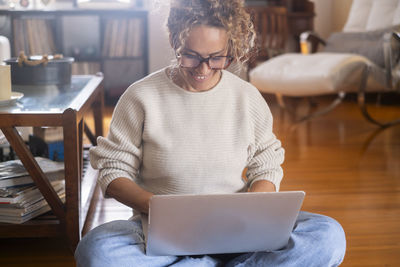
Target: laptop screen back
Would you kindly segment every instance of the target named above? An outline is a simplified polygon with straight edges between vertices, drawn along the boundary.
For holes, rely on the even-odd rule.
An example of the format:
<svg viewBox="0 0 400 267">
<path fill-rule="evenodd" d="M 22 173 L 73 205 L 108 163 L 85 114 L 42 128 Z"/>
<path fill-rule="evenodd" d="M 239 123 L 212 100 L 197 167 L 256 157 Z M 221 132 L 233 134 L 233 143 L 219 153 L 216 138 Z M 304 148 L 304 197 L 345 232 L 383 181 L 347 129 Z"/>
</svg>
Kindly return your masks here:
<svg viewBox="0 0 400 267">
<path fill-rule="evenodd" d="M 249 252 L 278 250 L 287 244 L 296 219 L 304 198 L 305 193 L 301 191 L 291 191 L 289 192 L 254 193 L 243 193 L 212 195 L 169 195 L 155 196 L 151 199 L 148 226 L 146 255 L 193 255 Z"/>
</svg>

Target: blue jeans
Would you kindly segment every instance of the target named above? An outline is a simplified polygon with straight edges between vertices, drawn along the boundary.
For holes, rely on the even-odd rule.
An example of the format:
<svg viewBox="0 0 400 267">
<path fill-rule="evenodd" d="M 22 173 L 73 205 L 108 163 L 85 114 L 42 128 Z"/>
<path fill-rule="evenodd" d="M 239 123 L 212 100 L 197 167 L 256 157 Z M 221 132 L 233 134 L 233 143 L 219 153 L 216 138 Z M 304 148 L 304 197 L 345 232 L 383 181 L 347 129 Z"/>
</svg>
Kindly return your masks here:
<svg viewBox="0 0 400 267">
<path fill-rule="evenodd" d="M 172 266 L 176 267 L 183 266 L 197 267 L 202 266 L 306 266 L 316 266 L 320 267 L 327 266 L 338 266 L 344 258 L 346 247 L 345 234 L 340 224 L 330 217 L 306 212 L 300 212 L 288 244 L 285 248 L 271 252 L 260 252 L 237 254 L 190 256 L 147 256 L 144 251 L 145 247 L 144 238 L 140 220 L 122 220 L 114 221 L 98 226 L 82 238 L 75 252 L 75 257 L 78 267 L 89 267 L 114 266 L 118 267 L 133 266 Z"/>
</svg>

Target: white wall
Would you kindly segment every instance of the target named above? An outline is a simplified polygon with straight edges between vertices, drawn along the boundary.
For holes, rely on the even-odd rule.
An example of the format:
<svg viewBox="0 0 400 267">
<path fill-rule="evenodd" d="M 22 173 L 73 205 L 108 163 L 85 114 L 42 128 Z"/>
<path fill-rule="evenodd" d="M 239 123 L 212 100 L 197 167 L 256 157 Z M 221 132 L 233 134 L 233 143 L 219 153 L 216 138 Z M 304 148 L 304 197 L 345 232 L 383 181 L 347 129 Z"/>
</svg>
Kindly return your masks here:
<svg viewBox="0 0 400 267">
<path fill-rule="evenodd" d="M 168 36 L 166 28 L 166 21 L 169 11 L 169 7 L 165 3 L 166 1 L 155 0 L 151 0 L 148 8 L 150 9 L 149 16 L 149 71 L 150 73 L 160 69 L 170 64 L 171 60 L 174 59 L 174 54 L 171 48 L 168 40 Z"/>
<path fill-rule="evenodd" d="M 333 31 L 337 32 L 342 30 L 344 26 L 348 16 L 353 0 L 334 0 L 333 3 L 333 13 L 335 14 L 333 17 L 332 23 L 332 27 Z"/>
<path fill-rule="evenodd" d="M 326 38 L 333 32 L 341 31 L 347 19 L 350 9 L 353 0 L 310 0 L 314 3 L 316 16 L 314 21 L 314 25 L 315 31 L 319 34 L 324 38 Z"/>
<path fill-rule="evenodd" d="M 326 38 L 328 37 L 332 30 L 331 25 L 332 27 L 332 16 L 334 15 L 332 11 L 332 6 L 333 6 L 332 2 L 336 0 L 310 0 L 315 3 L 314 4 L 314 10 L 316 15 L 314 21 L 314 29 L 321 37 Z"/>
<path fill-rule="evenodd" d="M 166 21 L 168 14 L 169 8 L 165 1 L 159 0 L 149 0 L 146 4 L 149 9 L 151 10 L 149 14 L 149 69 L 150 73 L 166 66 L 169 65 L 174 56 L 172 49 L 170 47 L 166 30 Z M 331 32 L 339 31 L 343 28 L 349 12 L 352 0 L 311 0 L 315 5 L 315 10 L 316 16 L 314 22 L 315 31 L 320 34 L 323 38 L 327 38 Z"/>
</svg>

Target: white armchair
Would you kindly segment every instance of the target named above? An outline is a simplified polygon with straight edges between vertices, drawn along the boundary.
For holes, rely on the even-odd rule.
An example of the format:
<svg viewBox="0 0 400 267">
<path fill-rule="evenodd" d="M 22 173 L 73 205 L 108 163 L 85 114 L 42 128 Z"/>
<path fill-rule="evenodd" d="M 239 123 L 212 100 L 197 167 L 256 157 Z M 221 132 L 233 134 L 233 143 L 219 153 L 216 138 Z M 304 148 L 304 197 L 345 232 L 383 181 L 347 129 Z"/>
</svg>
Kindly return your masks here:
<svg viewBox="0 0 400 267">
<path fill-rule="evenodd" d="M 10 48 L 10 44 L 9 39 L 4 36 L 1 36 L 0 34 L 0 65 L 4 63 L 3 61 L 10 58 L 11 56 Z"/>
<path fill-rule="evenodd" d="M 400 92 L 400 0 L 353 0 L 349 16 L 342 32 L 332 34 L 327 41 L 322 40 L 317 34 L 309 32 L 301 34 L 301 47 L 302 53 L 294 53 L 286 54 L 276 57 L 261 64 L 249 72 L 249 80 L 263 93 L 271 93 L 276 95 L 282 107 L 285 106 L 283 96 L 300 97 L 310 97 L 319 95 L 336 94 L 337 98 L 328 106 L 299 119 L 304 120 L 326 113 L 340 103 L 348 92 L 358 92 L 358 101 L 362 112 L 367 120 L 382 127 L 389 126 L 400 122 L 400 119 L 388 122 L 382 122 L 375 119 L 368 113 L 367 106 L 365 102 L 365 93 L 372 92 Z M 324 44 L 323 52 L 318 52 L 317 45 Z"/>
</svg>

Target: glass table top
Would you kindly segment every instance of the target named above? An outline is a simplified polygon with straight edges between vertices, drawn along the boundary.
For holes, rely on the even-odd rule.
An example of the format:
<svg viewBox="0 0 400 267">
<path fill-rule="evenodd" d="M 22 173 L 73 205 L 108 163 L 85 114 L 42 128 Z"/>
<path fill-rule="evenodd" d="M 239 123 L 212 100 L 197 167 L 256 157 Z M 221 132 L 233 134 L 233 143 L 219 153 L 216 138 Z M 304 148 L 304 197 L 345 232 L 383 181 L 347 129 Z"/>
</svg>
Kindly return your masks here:
<svg viewBox="0 0 400 267">
<path fill-rule="evenodd" d="M 70 84 L 61 86 L 53 85 L 38 85 L 34 86 L 24 85 L 12 85 L 12 91 L 15 92 L 22 93 L 23 97 L 19 99 L 14 103 L 0 107 L 0 113 L 56 113 L 61 112 L 68 108 L 71 104 L 90 81 L 92 77 L 90 76 L 73 76 Z"/>
</svg>

